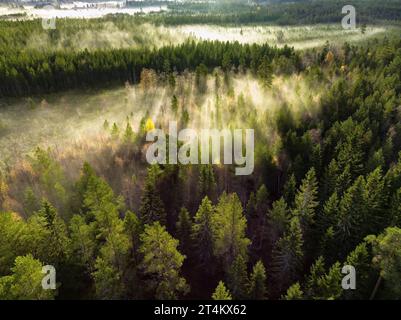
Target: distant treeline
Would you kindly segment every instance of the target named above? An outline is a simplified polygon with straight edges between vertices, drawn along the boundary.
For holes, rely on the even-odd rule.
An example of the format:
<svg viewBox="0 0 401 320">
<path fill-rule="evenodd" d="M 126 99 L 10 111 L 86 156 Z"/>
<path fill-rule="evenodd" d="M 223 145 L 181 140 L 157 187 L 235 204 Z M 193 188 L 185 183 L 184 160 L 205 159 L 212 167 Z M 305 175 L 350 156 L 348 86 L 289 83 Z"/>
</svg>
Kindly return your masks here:
<svg viewBox="0 0 401 320">
<path fill-rule="evenodd" d="M 203 65 L 210 70 L 220 67 L 226 70 L 239 67 L 250 68 L 255 71 L 263 61 L 272 61 L 276 58 L 280 57 L 285 60 L 286 65 L 298 69 L 300 65 L 300 58 L 291 47 L 273 48 L 266 44 L 261 45 L 251 44 L 253 45 L 213 41 L 196 42 L 191 40 L 177 46 L 169 46 L 158 49 L 120 49 L 72 52 L 41 52 L 31 50 L 27 51 L 3 52 L 0 56 L 0 96 L 20 96 L 52 92 L 85 86 L 101 86 L 105 84 L 118 83 L 129 81 L 134 83 L 138 81 L 142 68 L 151 68 L 158 72 L 181 72 L 185 70 L 195 70 L 198 66 Z"/>
<path fill-rule="evenodd" d="M 343 16 L 342 7 L 346 5 L 353 5 L 356 9 L 358 23 L 377 23 L 386 21 L 397 22 L 401 21 L 401 2 L 396 0 L 390 0 L 382 2 L 371 0 L 355 0 L 351 2 L 344 0 L 322 0 L 320 1 L 303 1 L 266 5 L 260 5 L 246 6 L 237 4 L 233 6 L 233 9 L 226 8 L 226 14 L 222 14 L 221 10 L 218 5 L 212 6 L 208 4 L 191 3 L 187 4 L 173 4 L 169 6 L 173 13 L 143 17 L 156 22 L 173 25 L 200 23 L 227 24 L 262 23 L 268 23 L 285 25 L 286 24 L 340 23 Z"/>
</svg>

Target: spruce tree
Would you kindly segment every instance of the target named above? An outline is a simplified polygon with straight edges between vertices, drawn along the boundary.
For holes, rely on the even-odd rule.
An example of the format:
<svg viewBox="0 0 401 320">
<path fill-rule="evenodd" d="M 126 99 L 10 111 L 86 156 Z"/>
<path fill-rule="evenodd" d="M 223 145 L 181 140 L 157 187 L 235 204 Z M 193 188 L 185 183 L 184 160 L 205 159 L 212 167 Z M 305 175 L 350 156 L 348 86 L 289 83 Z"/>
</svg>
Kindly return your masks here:
<svg viewBox="0 0 401 320">
<path fill-rule="evenodd" d="M 214 249 L 215 255 L 221 259 L 226 269 L 231 265 L 238 255 L 240 255 L 246 259 L 248 255 L 247 252 L 250 241 L 245 235 L 247 224 L 246 218 L 243 214 L 242 205 L 236 193 L 230 194 L 223 193 L 220 198 L 216 208 L 216 212 L 212 219 L 214 239 Z"/>
<path fill-rule="evenodd" d="M 375 271 L 372 267 L 372 256 L 366 242 L 362 242 L 348 255 L 344 264 L 354 267 L 356 272 L 356 290 L 344 290 L 342 295 L 345 299 L 349 300 L 362 299 L 368 299 L 377 277 L 377 273 Z"/>
<path fill-rule="evenodd" d="M 126 143 L 133 143 L 134 141 L 134 132 L 132 128 L 132 127 L 128 121 L 127 124 L 123 137 L 123 141 Z"/>
<path fill-rule="evenodd" d="M 42 286 L 42 282 L 44 275 L 42 271 L 43 264 L 30 254 L 24 256 L 20 256 L 15 259 L 15 263 L 11 270 L 11 275 L 0 277 L 0 300 L 53 300 L 55 295 L 55 290 L 45 290 Z"/>
<path fill-rule="evenodd" d="M 287 202 L 291 207 L 295 199 L 296 189 L 296 179 L 294 174 L 291 174 L 291 175 L 286 182 L 284 186 L 283 192 L 283 196 L 286 202 Z"/>
<path fill-rule="evenodd" d="M 220 281 L 213 294 L 212 297 L 213 300 L 232 300 L 231 294 L 230 293 L 226 288 L 224 284 L 224 282 Z"/>
<path fill-rule="evenodd" d="M 375 298 L 379 289 L 381 289 L 383 297 L 401 297 L 401 287 L 399 284 L 399 280 L 401 276 L 401 230 L 397 227 L 390 227 L 383 230 L 385 231 L 377 236 L 371 235 L 366 238 L 367 242 L 371 244 L 373 257 L 372 261 L 374 265 L 380 272 L 375 286 L 370 297 L 371 299 Z"/>
<path fill-rule="evenodd" d="M 250 276 L 250 284 L 248 297 L 252 300 L 261 300 L 266 299 L 267 290 L 266 289 L 266 271 L 264 266 L 261 260 L 260 260 L 254 265 L 253 270 Z"/>
<path fill-rule="evenodd" d="M 308 231 L 313 224 L 315 219 L 316 209 L 318 205 L 317 195 L 318 191 L 315 169 L 311 168 L 307 173 L 305 177 L 302 181 L 301 185 L 296 195 L 295 200 L 295 206 L 293 212 L 294 215 L 299 217 L 301 223 L 304 230 Z"/>
<path fill-rule="evenodd" d="M 291 285 L 291 287 L 289 287 L 286 293 L 282 298 L 284 300 L 300 300 L 304 299 L 304 295 L 300 285 L 299 282 L 294 283 L 296 284 Z"/>
<path fill-rule="evenodd" d="M 145 225 L 144 233 L 141 236 L 141 243 L 140 251 L 143 255 L 143 260 L 141 264 L 141 268 L 146 276 L 147 280 L 148 288 L 154 298 L 159 299 L 176 299 L 181 294 L 185 294 L 190 290 L 184 278 L 180 276 L 180 271 L 185 257 L 177 250 L 178 244 L 178 240 L 174 239 L 158 221 L 150 225 Z"/>
<path fill-rule="evenodd" d="M 199 173 L 198 192 L 200 197 L 202 198 L 207 195 L 210 199 L 214 199 L 214 193 L 216 189 L 216 184 L 214 175 L 214 171 L 212 165 L 209 164 L 205 165 L 200 165 L 199 168 Z"/>
<path fill-rule="evenodd" d="M 272 264 L 272 276 L 277 280 L 279 288 L 287 287 L 288 285 L 296 280 L 302 267 L 304 254 L 303 251 L 303 238 L 300 223 L 298 217 L 292 217 L 288 231 L 278 241 L 273 251 Z"/>
<path fill-rule="evenodd" d="M 151 165 L 147 171 L 147 175 L 143 192 L 141 200 L 141 205 L 139 210 L 141 218 L 144 224 L 150 224 L 154 222 L 158 221 L 162 224 L 166 224 L 166 214 L 163 202 L 161 200 L 157 186 L 158 181 L 162 173 L 158 165 Z"/>
<path fill-rule="evenodd" d="M 47 201 L 45 199 L 42 203 L 41 207 L 37 214 L 43 219 L 44 225 L 47 231 L 47 235 L 46 240 L 48 243 L 47 248 L 43 250 L 42 258 L 44 262 L 57 266 L 61 263 L 68 259 L 69 254 L 70 244 L 65 223 L 58 215 L 55 208 Z"/>
<path fill-rule="evenodd" d="M 212 222 L 212 218 L 214 214 L 214 208 L 210 200 L 206 196 L 203 200 L 194 218 L 194 222 L 192 226 L 192 231 L 191 238 L 193 243 L 195 255 L 198 260 L 200 266 L 210 271 L 212 266 L 214 265 L 213 260 L 214 256 L 213 249 L 214 240 L 213 237 Z"/>
<path fill-rule="evenodd" d="M 231 292 L 234 299 L 241 300 L 247 298 L 247 289 L 249 285 L 249 281 L 248 279 L 246 261 L 242 255 L 238 255 L 229 268 L 227 276 L 227 285 Z"/>
<path fill-rule="evenodd" d="M 187 254 L 190 252 L 191 242 L 191 238 L 192 220 L 190 215 L 188 211 L 185 207 L 182 207 L 179 213 L 178 220 L 176 224 L 176 227 L 177 237 L 180 242 L 179 247 L 181 251 Z"/>
</svg>

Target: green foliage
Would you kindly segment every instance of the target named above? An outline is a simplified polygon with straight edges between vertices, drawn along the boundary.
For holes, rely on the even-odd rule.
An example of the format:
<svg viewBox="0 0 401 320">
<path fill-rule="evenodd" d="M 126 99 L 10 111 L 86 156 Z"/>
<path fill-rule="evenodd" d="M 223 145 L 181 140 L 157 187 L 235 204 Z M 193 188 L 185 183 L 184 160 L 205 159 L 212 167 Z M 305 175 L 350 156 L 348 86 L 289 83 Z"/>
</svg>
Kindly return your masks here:
<svg viewBox="0 0 401 320">
<path fill-rule="evenodd" d="M 300 300 L 304 299 L 304 297 L 303 292 L 299 283 L 300 282 L 298 282 L 289 287 L 285 295 L 282 299 L 285 300 Z"/>
<path fill-rule="evenodd" d="M 223 282 L 221 280 L 212 296 L 212 299 L 215 300 L 232 300 L 231 294 L 230 293 L 226 288 Z"/>
<path fill-rule="evenodd" d="M 42 287 L 42 280 L 44 276 L 42 272 L 42 263 L 31 255 L 24 256 L 20 256 L 15 259 L 15 264 L 11 269 L 12 274 L 8 276 L 0 277 L 0 299 L 15 300 L 49 300 L 54 299 L 54 290 L 44 290 Z"/>
<path fill-rule="evenodd" d="M 189 283 L 196 289 L 188 298 L 209 297 L 211 288 L 205 279 L 224 277 L 231 294 L 220 281 L 213 298 L 266 299 L 266 272 L 261 261 L 268 262 L 269 298 L 298 299 L 337 299 L 400 298 L 399 251 L 401 216 L 401 132 L 399 108 L 401 89 L 401 41 L 389 39 L 369 41 L 366 45 L 337 45 L 328 43 L 322 48 L 297 52 L 287 47 L 273 48 L 265 44 L 242 44 L 234 42 L 187 41 L 179 45 L 152 49 L 145 48 L 70 50 L 34 51 L 25 45 L 34 36 L 43 36 L 39 20 L 18 21 L 1 21 L 0 66 L 0 96 L 27 96 L 74 88 L 140 81 L 148 99 L 158 98 L 149 93 L 159 85 L 164 86 L 173 113 L 181 117 L 181 125 L 197 120 L 198 113 L 191 107 L 184 108 L 188 95 L 195 95 L 195 105 L 202 106 L 206 96 L 215 111 L 209 117 L 223 128 L 247 117 L 259 136 L 268 138 L 256 145 L 255 174 L 248 177 L 235 177 L 230 169 L 207 165 L 197 167 L 149 166 L 145 181 L 126 186 L 132 175 L 142 177 L 143 166 L 137 151 L 141 150 L 130 123 L 124 129 L 105 121 L 104 127 L 115 139 L 101 146 L 102 155 L 95 164 L 96 170 L 84 163 L 78 182 L 73 186 L 77 162 L 92 156 L 37 148 L 28 159 L 14 166 L 4 160 L 6 169 L 0 175 L 0 219 L 0 298 L 48 299 L 59 293 L 59 298 L 120 299 L 147 298 L 181 298 L 189 289 L 181 273 L 185 257 L 179 251 L 189 255 L 183 270 Z M 298 4 L 263 7 L 258 12 L 248 6 L 237 4 L 243 12 L 230 11 L 223 14 L 164 14 L 112 17 L 82 21 L 60 21 L 60 29 L 47 36 L 54 41 L 63 34 L 75 34 L 75 25 L 89 32 L 107 20 L 123 30 L 139 21 L 175 24 L 213 21 L 217 23 L 261 21 L 339 21 L 334 9 L 341 2 L 301 4 L 313 10 L 300 13 Z M 252 92 L 237 92 L 237 80 L 242 72 L 255 74 L 266 88 L 271 85 L 273 77 L 282 74 L 301 80 L 294 89 L 299 97 L 306 89 L 317 88 L 294 108 L 284 101 L 275 112 L 267 115 L 250 103 Z M 392 0 L 370 18 L 363 14 L 378 6 L 371 0 L 366 0 L 358 12 L 360 23 L 370 23 L 370 19 L 398 17 L 398 5 Z M 56 292 L 41 292 L 38 281 L 42 264 L 55 264 L 61 285 Z M 357 290 L 340 290 L 342 264 L 356 266 Z M 140 135 L 155 127 L 150 111 L 145 111 L 140 121 Z M 37 103 L 30 98 L 22 100 L 29 112 L 43 112 L 32 105 Z M 195 11 L 206 4 L 170 4 Z M 182 80 L 190 79 L 193 70 L 196 87 L 182 86 Z M 278 89 L 287 78 L 279 76 L 273 88 Z M 248 256 L 255 264 L 248 280 Z M 220 189 L 235 193 L 222 195 L 214 207 Z M 169 235 L 164 225 L 178 237 L 177 241 Z M 283 8 L 289 9 L 285 16 L 276 15 Z M 7 122 L 1 132 L 8 139 Z M 124 166 L 115 166 L 123 156 Z M 135 156 L 134 162 L 127 161 L 126 156 Z M 120 198 L 119 193 L 129 195 L 129 199 Z M 271 139 L 275 148 L 266 148 Z M 246 203 L 246 218 L 241 206 Z M 189 212 L 196 212 L 193 222 Z M 275 33 L 280 39 L 287 34 Z M 136 147 L 126 152 L 128 145 Z M 229 117 L 223 114 L 228 107 Z"/>
<path fill-rule="evenodd" d="M 37 214 L 43 220 L 43 225 L 46 230 L 46 237 L 44 241 L 47 243 L 46 248 L 43 249 L 44 255 L 42 258 L 43 261 L 56 267 L 65 260 L 69 258 L 70 245 L 66 226 L 64 222 L 58 215 L 55 208 L 47 201 L 43 201 L 40 209 Z"/>
<path fill-rule="evenodd" d="M 295 280 L 302 266 L 304 253 L 303 252 L 303 237 L 299 219 L 298 217 L 292 217 L 288 230 L 277 242 L 273 252 L 272 263 L 273 264 L 272 271 L 272 276 L 283 286 L 287 285 Z"/>
<path fill-rule="evenodd" d="M 354 267 L 356 272 L 356 290 L 345 290 L 343 293 L 343 297 L 350 300 L 353 299 L 364 299 L 370 295 L 371 291 L 374 286 L 374 282 L 377 277 L 376 272 L 372 268 L 372 259 L 371 252 L 369 252 L 367 244 L 364 242 L 356 246 L 356 247 L 348 256 L 344 264 Z"/>
<path fill-rule="evenodd" d="M 250 276 L 249 297 L 249 299 L 256 300 L 261 300 L 266 299 L 267 290 L 266 287 L 266 271 L 262 261 L 259 260 L 254 266 L 252 272 Z"/>
<path fill-rule="evenodd" d="M 249 285 L 249 281 L 248 279 L 246 262 L 242 256 L 238 255 L 229 268 L 227 274 L 227 285 L 230 290 L 232 294 L 233 298 L 239 300 L 247 298 L 247 289 Z"/>
<path fill-rule="evenodd" d="M 131 125 L 129 124 L 131 123 L 127 123 L 127 124 L 123 137 L 123 141 L 126 143 L 133 143 L 135 138 L 135 135 Z"/>
<path fill-rule="evenodd" d="M 157 299 L 177 299 L 179 294 L 185 294 L 190 290 L 184 278 L 180 276 L 180 271 L 185 257 L 177 251 L 178 241 L 171 236 L 159 222 L 155 222 L 154 224 L 145 226 L 144 232 L 141 236 L 142 244 L 139 251 L 143 254 L 143 260 L 141 266 L 145 275 L 149 278 L 147 281 L 149 289 L 154 290 L 154 297 Z"/>
<path fill-rule="evenodd" d="M 257 72 L 259 78 L 263 87 L 270 87 L 272 86 L 273 76 L 273 69 L 271 63 L 267 57 L 263 57 L 262 61 L 259 66 Z"/>
<path fill-rule="evenodd" d="M 163 203 L 160 197 L 158 188 L 157 187 L 157 182 L 162 172 L 158 166 L 159 165 L 151 165 L 148 169 L 144 187 L 143 194 L 141 200 L 141 205 L 139 210 L 142 221 L 146 224 L 149 224 L 153 222 L 158 221 L 163 224 L 167 223 L 166 222 L 166 214 Z"/>
<path fill-rule="evenodd" d="M 222 260 L 227 270 L 233 261 L 240 255 L 245 259 L 247 259 L 247 250 L 250 243 L 250 240 L 246 238 L 245 234 L 246 228 L 246 220 L 243 214 L 241 202 L 236 194 L 227 194 L 223 193 L 220 198 L 216 208 L 216 213 L 212 217 L 214 240 L 214 254 Z"/>
<path fill-rule="evenodd" d="M 210 200 L 206 196 L 202 201 L 197 212 L 196 213 L 194 218 L 194 222 L 192 226 L 192 230 L 191 239 L 192 239 L 197 259 L 201 267 L 207 268 L 209 271 L 213 264 L 213 260 L 214 256 L 213 249 L 214 242 L 213 225 L 214 208 Z"/>
<path fill-rule="evenodd" d="M 282 197 L 281 199 L 277 200 L 278 201 L 273 202 L 271 210 L 268 213 L 268 217 L 275 233 L 275 237 L 281 237 L 286 231 L 288 227 L 290 219 L 290 215 L 289 210 L 285 201 Z"/>
<path fill-rule="evenodd" d="M 179 249 L 184 252 L 188 254 L 191 246 L 191 239 L 192 221 L 191 217 L 187 209 L 183 207 L 180 211 L 179 213 L 178 220 L 176 224 L 177 236 L 180 242 Z"/>
<path fill-rule="evenodd" d="M 69 227 L 70 231 L 71 244 L 72 256 L 75 261 L 75 263 L 86 268 L 90 273 L 94 268 L 94 264 L 96 244 L 95 238 L 93 236 L 94 233 L 93 226 L 86 223 L 84 217 L 79 215 L 75 215 L 71 218 Z"/>
<path fill-rule="evenodd" d="M 287 203 L 291 205 L 295 199 L 296 189 L 296 179 L 294 174 L 292 174 L 286 182 L 284 186 L 283 195 Z"/>
<path fill-rule="evenodd" d="M 4 275 L 8 273 L 13 264 L 16 257 L 25 253 L 27 249 L 25 246 L 27 244 L 24 236 L 27 232 L 27 226 L 25 222 L 17 216 L 13 214 L 9 213 L 0 213 L 0 275 Z"/>
<path fill-rule="evenodd" d="M 200 165 L 199 168 L 199 177 L 198 188 L 199 196 L 202 198 L 206 196 L 207 196 L 212 199 L 214 198 L 214 194 L 216 187 L 216 185 L 214 173 L 212 165 L 208 164 L 210 165 Z"/>
<path fill-rule="evenodd" d="M 387 290 L 387 294 L 393 297 L 399 297 L 401 293 L 401 289 L 398 283 L 398 279 L 400 278 L 401 244 L 401 230 L 396 227 L 389 227 L 381 234 L 376 237 L 372 235 L 367 237 L 367 241 L 372 245 L 373 259 L 373 263 L 376 265 L 380 272 L 380 276 L 385 282 L 385 289 Z"/>
<path fill-rule="evenodd" d="M 120 130 L 115 122 L 114 122 L 111 129 L 111 135 L 112 139 L 117 140 L 119 138 L 120 134 Z"/>
<path fill-rule="evenodd" d="M 293 215 L 299 217 L 300 220 L 304 229 L 308 229 L 314 224 L 314 220 L 318 204 L 317 197 L 318 190 L 315 169 L 311 168 L 308 172 L 305 177 L 302 181 L 301 185 L 295 197 L 295 206 L 293 211 Z"/>
</svg>

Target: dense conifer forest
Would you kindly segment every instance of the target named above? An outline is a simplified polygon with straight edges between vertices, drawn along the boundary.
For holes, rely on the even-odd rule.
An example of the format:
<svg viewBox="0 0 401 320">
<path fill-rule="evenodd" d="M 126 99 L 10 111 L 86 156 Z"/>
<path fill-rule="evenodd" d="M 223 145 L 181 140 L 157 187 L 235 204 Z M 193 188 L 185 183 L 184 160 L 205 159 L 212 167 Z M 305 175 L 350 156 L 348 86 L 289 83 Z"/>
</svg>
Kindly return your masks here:
<svg viewBox="0 0 401 320">
<path fill-rule="evenodd" d="M 133 25 L 229 24 L 265 23 L 286 24 L 337 23 L 342 1 L 300 2 L 293 4 L 281 3 L 255 10 L 256 3 L 247 14 L 238 8 L 226 13 L 204 10 L 201 4 L 187 3 L 169 13 L 129 16 L 119 15 L 90 20 L 81 19 L 61 20 L 57 29 L 49 30 L 46 48 L 28 48 L 33 35 L 42 33 L 40 20 L 0 21 L 0 110 L 0 142 L 6 143 L 14 124 L 7 122 L 14 107 L 22 105 L 16 118 L 34 115 L 43 119 L 29 118 L 27 128 L 54 121 L 66 140 L 51 144 L 50 133 L 27 152 L 22 152 L 14 142 L 7 145 L 14 157 L 0 163 L 0 299 L 112 299 L 321 300 L 401 299 L 401 253 L 401 42 L 399 34 L 390 33 L 352 43 L 346 41 L 297 50 L 289 46 L 221 41 L 185 39 L 179 44 L 153 45 L 142 36 L 135 47 L 114 46 L 78 48 L 66 42 L 63 50 L 58 47 L 61 37 L 71 38 L 78 27 L 94 31 L 102 24 L 111 22 L 121 30 L 140 27 Z M 166 128 L 168 120 L 176 120 L 180 128 L 202 125 L 204 120 L 219 129 L 245 127 L 255 129 L 255 168 L 250 176 L 236 176 L 234 165 L 214 164 L 149 164 L 144 155 L 147 133 L 156 127 Z M 399 0 L 380 3 L 368 0 L 361 10 L 364 23 L 400 22 Z M 43 265 L 53 265 L 57 271 L 57 290 L 42 290 Z M 343 269 L 347 264 L 356 268 L 356 290 L 346 290 L 342 287 Z M 80 92 L 94 96 L 98 91 L 106 93 L 93 101 L 88 98 L 74 98 Z M 70 112 L 85 120 L 67 128 Z M 50 116 L 51 107 L 62 103 L 60 119 Z M 120 122 L 112 120 L 113 112 L 123 115 Z M 89 129 L 79 136 L 75 141 L 74 131 Z M 116 89 L 121 98 L 106 95 Z M 85 104 L 97 110 L 90 114 Z M 71 97 L 56 98 L 63 93 Z"/>
</svg>

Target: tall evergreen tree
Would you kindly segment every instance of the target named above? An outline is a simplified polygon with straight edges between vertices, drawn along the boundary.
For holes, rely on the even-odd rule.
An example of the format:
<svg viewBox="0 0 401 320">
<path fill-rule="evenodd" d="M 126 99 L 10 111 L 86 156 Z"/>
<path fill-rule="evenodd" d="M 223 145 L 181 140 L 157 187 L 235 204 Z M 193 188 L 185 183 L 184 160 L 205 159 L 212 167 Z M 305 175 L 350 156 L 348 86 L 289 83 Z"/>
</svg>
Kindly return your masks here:
<svg viewBox="0 0 401 320">
<path fill-rule="evenodd" d="M 35 259 L 29 254 L 25 256 L 20 256 L 15 259 L 15 265 L 11 268 L 12 274 L 4 277 L 0 277 L 0 300 L 50 300 L 54 299 L 55 291 L 53 290 L 45 290 L 42 286 L 42 280 L 44 276 L 42 272 L 42 264 L 39 260 Z"/>
<path fill-rule="evenodd" d="M 272 264 L 272 275 L 278 282 L 278 287 L 281 289 L 286 287 L 296 279 L 300 270 L 302 267 L 304 253 L 303 252 L 303 238 L 300 223 L 298 217 L 292 217 L 289 228 L 282 238 L 279 239 L 273 251 Z"/>
<path fill-rule="evenodd" d="M 205 268 L 210 271 L 212 266 L 214 265 L 213 260 L 214 255 L 213 250 L 214 239 L 212 225 L 212 220 L 214 213 L 214 208 L 210 200 L 206 196 L 203 200 L 195 216 L 193 225 L 192 226 L 192 232 L 191 236 L 193 243 L 195 251 L 195 255 L 197 258 L 201 267 Z"/>
<path fill-rule="evenodd" d="M 158 221 L 162 224 L 166 224 L 166 214 L 163 203 L 159 195 L 157 184 L 159 178 L 162 173 L 158 165 L 151 165 L 148 169 L 144 187 L 143 194 L 141 200 L 141 205 L 139 210 L 141 218 L 144 224 L 150 224 L 154 222 Z"/>
<path fill-rule="evenodd" d="M 344 265 L 351 266 L 355 268 L 356 276 L 356 290 L 344 290 L 342 294 L 343 298 L 351 300 L 358 299 L 365 299 L 369 298 L 371 291 L 374 286 L 374 282 L 377 278 L 377 273 L 372 267 L 372 257 L 370 253 L 366 242 L 362 242 L 348 255 Z"/>
<path fill-rule="evenodd" d="M 48 245 L 46 251 L 46 258 L 42 257 L 42 259 L 46 259 L 46 263 L 57 265 L 62 262 L 68 259 L 69 251 L 69 239 L 67 234 L 67 230 L 66 226 L 64 222 L 58 215 L 55 208 L 51 205 L 48 201 L 44 200 L 39 211 L 38 210 L 38 215 L 44 219 L 45 228 L 47 229 L 48 233 L 47 241 Z"/>
<path fill-rule="evenodd" d="M 180 211 L 176 225 L 177 237 L 180 242 L 179 247 L 181 251 L 187 254 L 190 252 L 191 242 L 191 241 L 192 219 L 188 211 L 185 207 L 182 207 Z"/>
<path fill-rule="evenodd" d="M 373 261 L 374 265 L 376 266 L 380 273 L 374 289 L 371 295 L 371 299 L 377 297 L 377 293 L 381 288 L 383 297 L 397 297 L 401 296 L 401 288 L 398 281 L 401 275 L 401 229 L 394 227 L 388 227 L 384 232 L 377 236 L 371 235 L 366 238 L 368 242 L 372 245 Z M 385 285 L 381 285 L 383 281 Z"/>
<path fill-rule="evenodd" d="M 289 287 L 286 293 L 283 297 L 282 299 L 285 300 L 300 300 L 304 299 L 303 292 L 299 283 L 300 282 L 297 282 L 290 287 Z"/>
<path fill-rule="evenodd" d="M 216 256 L 220 258 L 225 266 L 226 271 L 239 254 L 247 260 L 247 252 L 250 240 L 245 237 L 245 234 L 247 223 L 246 219 L 243 214 L 241 202 L 236 194 L 229 194 L 223 193 L 220 198 L 216 208 L 216 212 L 212 218 L 214 238 L 214 251 Z"/>
<path fill-rule="evenodd" d="M 208 164 L 209 165 L 200 165 L 199 168 L 199 173 L 198 192 L 200 197 L 202 198 L 207 195 L 210 199 L 214 199 L 214 195 L 216 188 L 216 183 L 215 179 L 214 172 L 212 165 Z"/>
<path fill-rule="evenodd" d="M 266 271 L 264 266 L 261 260 L 260 260 L 254 265 L 253 270 L 250 276 L 249 299 L 256 300 L 261 300 L 266 299 L 267 290 L 266 289 Z"/>
<path fill-rule="evenodd" d="M 296 195 L 295 200 L 295 206 L 293 212 L 294 215 L 299 217 L 301 223 L 304 229 L 304 230 L 308 231 L 313 224 L 315 219 L 316 209 L 318 205 L 317 195 L 318 191 L 315 169 L 311 168 L 307 173 L 305 177 L 302 181 L 301 185 Z"/>
<path fill-rule="evenodd" d="M 152 296 L 157 299 L 176 299 L 179 294 L 185 294 L 190 290 L 184 278 L 180 276 L 180 271 L 185 257 L 177 249 L 178 245 L 178 241 L 171 236 L 159 222 L 156 222 L 151 225 L 146 225 L 144 232 L 141 236 L 142 244 L 139 251 L 143 254 L 143 260 L 141 266 L 143 271 L 147 278 L 148 289 L 152 292 Z"/>
<path fill-rule="evenodd" d="M 247 268 L 246 263 L 242 255 L 238 255 L 229 268 L 227 276 L 227 284 L 229 289 L 233 296 L 233 298 L 239 300 L 247 298 L 247 290 L 249 283 L 247 272 Z"/>
<path fill-rule="evenodd" d="M 226 288 L 223 282 L 221 281 L 220 281 L 213 294 L 212 297 L 213 300 L 232 300 L 231 294 L 230 293 Z"/>
</svg>

